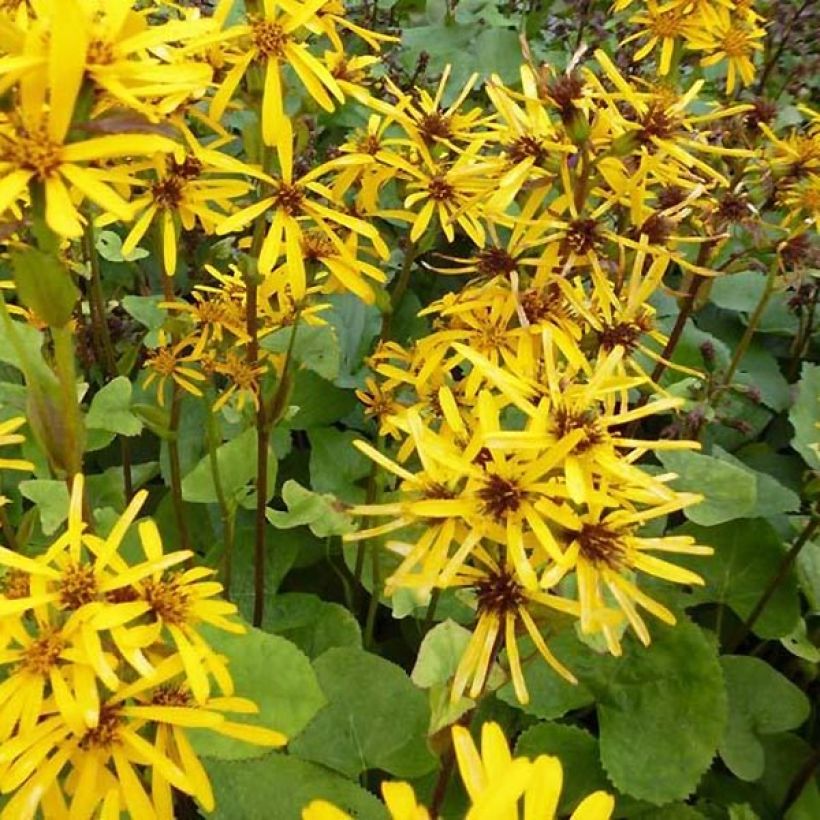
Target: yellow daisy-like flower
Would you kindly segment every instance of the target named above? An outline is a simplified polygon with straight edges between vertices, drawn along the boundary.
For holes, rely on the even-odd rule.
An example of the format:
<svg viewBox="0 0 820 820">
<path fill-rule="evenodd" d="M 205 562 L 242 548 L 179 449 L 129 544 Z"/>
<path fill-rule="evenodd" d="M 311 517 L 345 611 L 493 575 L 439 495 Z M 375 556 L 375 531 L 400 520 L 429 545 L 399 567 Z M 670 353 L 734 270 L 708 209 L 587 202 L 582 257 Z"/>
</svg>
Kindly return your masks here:
<svg viewBox="0 0 820 820">
<path fill-rule="evenodd" d="M 180 227 L 187 232 L 199 225 L 210 234 L 230 210 L 232 201 L 246 194 L 250 188 L 249 183 L 241 179 L 222 176 L 226 167 L 233 173 L 254 174 L 254 170 L 240 162 L 212 151 L 191 153 L 181 161 L 175 157 L 156 157 L 153 163 L 154 178 L 149 181 L 139 181 L 136 185 L 148 189 L 131 200 L 136 221 L 123 243 L 122 252 L 125 256 L 131 254 L 154 222 L 159 221 L 162 233 L 163 263 L 165 273 L 170 276 L 175 275 L 177 264 L 177 233 Z"/>
<path fill-rule="evenodd" d="M 158 347 L 150 351 L 144 367 L 148 372 L 144 382 L 145 388 L 157 381 L 157 400 L 160 407 L 165 405 L 165 386 L 169 380 L 190 394 L 199 397 L 204 394 L 197 384 L 207 380 L 206 375 L 191 365 L 201 361 L 207 339 L 205 334 L 200 335 L 198 339 L 187 337 L 176 343 L 166 343 L 165 333 L 161 331 L 159 339 L 160 343 Z"/>
<path fill-rule="evenodd" d="M 287 283 L 294 299 L 299 300 L 304 297 L 308 284 L 304 252 L 305 236 L 317 231 L 324 236 L 337 252 L 355 267 L 356 261 L 337 234 L 341 231 L 350 231 L 370 240 L 379 256 L 386 259 L 389 253 L 376 228 L 370 223 L 348 214 L 341 203 L 336 203 L 332 192 L 318 180 L 343 161 L 326 163 L 318 166 L 299 177 L 295 176 L 292 150 L 293 144 L 289 141 L 279 147 L 281 177 L 270 180 L 273 192 L 225 219 L 218 226 L 217 233 L 224 234 L 236 231 L 263 214 L 272 214 L 272 219 L 259 253 L 258 268 L 263 275 L 269 275 L 282 257 L 286 260 Z M 329 201 L 331 205 L 324 204 L 322 200 Z"/>
<path fill-rule="evenodd" d="M 621 655 L 620 639 L 609 618 L 601 618 L 599 614 L 606 611 L 605 591 L 611 594 L 640 640 L 647 646 L 650 642 L 650 634 L 636 606 L 642 607 L 667 624 L 675 624 L 673 613 L 642 591 L 633 579 L 634 572 L 642 572 L 673 583 L 703 585 L 703 579 L 695 573 L 657 557 L 652 553 L 685 554 L 707 556 L 713 553 L 713 548 L 699 545 L 689 536 L 640 537 L 636 530 L 647 522 L 678 511 L 692 501 L 681 493 L 682 497 L 639 511 L 606 508 L 594 502 L 587 505 L 587 511 L 579 514 L 579 525 L 567 532 L 568 545 L 562 561 L 544 572 L 541 578 L 542 588 L 550 589 L 572 570 L 575 574 L 581 611 L 581 629 L 587 633 L 602 632 L 612 655 Z M 605 485 L 600 489 L 604 496 L 607 489 Z"/>
<path fill-rule="evenodd" d="M 532 760 L 526 757 L 513 757 L 501 727 L 495 721 L 482 724 L 480 748 L 474 742 L 469 730 L 461 726 L 453 726 L 452 739 L 460 776 L 466 788 L 470 803 L 465 820 L 497 820 L 501 818 L 532 820 L 555 820 L 563 784 L 563 770 L 559 758 L 541 755 Z M 411 786 L 405 783 L 386 782 L 382 786 L 382 792 L 391 820 L 429 820 L 429 812 L 418 803 Z M 574 810 L 569 820 L 609 820 L 615 807 L 614 798 L 606 792 L 598 791 L 585 797 Z M 352 820 L 349 815 L 326 801 L 316 799 L 303 809 L 302 820 Z"/>
<path fill-rule="evenodd" d="M 481 248 L 485 242 L 485 232 L 482 222 L 483 210 L 483 199 L 493 187 L 500 161 L 482 159 L 479 154 L 481 145 L 478 141 L 470 145 L 451 162 L 436 159 L 423 141 L 413 144 L 421 163 L 416 164 L 396 154 L 386 154 L 382 161 L 403 171 L 409 180 L 404 205 L 405 211 L 386 211 L 385 215 L 403 219 L 412 223 L 409 240 L 416 243 L 421 237 L 434 218 L 449 242 L 455 239 L 455 225 L 460 226 L 470 239 Z"/>
<path fill-rule="evenodd" d="M 34 83 L 33 93 L 23 93 L 14 112 L 0 119 L 0 213 L 26 194 L 30 185 L 35 193 L 35 206 L 44 208 L 45 219 L 52 230 L 61 236 L 74 237 L 81 235 L 84 218 L 79 214 L 77 203 L 87 197 L 106 212 L 127 221 L 132 217 L 132 208 L 110 185 L 121 181 L 121 175 L 114 167 L 100 167 L 105 161 L 175 151 L 177 147 L 172 140 L 156 134 L 122 133 L 69 142 L 68 133 L 85 72 L 85 52 L 82 46 L 86 38 L 82 18 L 69 13 L 59 24 L 50 28 L 47 68 L 48 83 Z"/>
<path fill-rule="evenodd" d="M 468 729 L 461 726 L 453 727 L 453 743 L 460 773 L 472 804 L 464 820 L 490 820 L 501 817 L 521 817 L 520 811 L 523 807 L 523 820 L 554 820 L 563 783 L 563 771 L 559 758 L 541 755 L 533 760 L 525 757 L 513 757 L 501 727 L 497 723 L 487 722 L 482 725 L 480 750 L 476 745 Z M 609 820 L 614 809 L 614 798 L 606 792 L 598 791 L 585 797 L 571 815 L 570 820 Z"/>
<path fill-rule="evenodd" d="M 748 86 L 754 81 L 755 69 L 753 60 L 755 53 L 763 50 L 762 40 L 766 32 L 753 20 L 735 17 L 724 7 L 703 8 L 701 24 L 693 28 L 688 37 L 688 47 L 700 51 L 708 52 L 700 61 L 702 66 L 712 66 L 723 62 L 727 62 L 726 93 L 732 94 L 736 86 L 738 77 L 742 86 Z"/>
<path fill-rule="evenodd" d="M 550 651 L 530 611 L 552 610 L 573 616 L 580 615 L 580 606 L 575 602 L 550 593 L 528 590 L 519 583 L 512 568 L 498 564 L 487 549 L 479 547 L 472 552 L 478 566 L 463 566 L 455 576 L 442 582 L 447 586 L 470 586 L 476 594 L 478 619 L 471 638 L 458 664 L 451 689 L 451 701 L 456 704 L 469 685 L 469 697 L 478 698 L 484 689 L 494 656 L 502 645 L 506 650 L 514 689 L 519 702 L 526 704 L 530 700 L 522 670 L 516 634 L 523 627 L 548 665 L 570 683 L 577 683 L 576 678 Z"/>
<path fill-rule="evenodd" d="M 240 40 L 242 48 L 231 69 L 227 72 L 211 102 L 210 115 L 216 119 L 220 119 L 244 75 L 254 61 L 259 62 L 264 69 L 264 90 L 262 106 L 262 138 L 267 145 L 281 147 L 292 142 L 292 125 L 284 109 L 284 93 L 281 74 L 284 65 L 289 65 L 311 97 L 326 111 L 332 111 L 337 103 L 344 103 L 344 94 L 327 67 L 312 54 L 306 40 L 317 28 L 322 31 L 322 23 L 318 15 L 329 0 L 313 0 L 299 4 L 282 3 L 277 0 L 263 0 L 263 15 L 227 29 L 218 36 L 221 40 Z M 232 0 L 221 0 L 214 17 L 223 23 L 232 5 Z"/>
<path fill-rule="evenodd" d="M 676 44 L 688 37 L 694 22 L 686 12 L 686 5 L 653 0 L 647 0 L 645 9 L 629 18 L 629 22 L 640 29 L 625 38 L 623 44 L 644 38 L 644 42 L 634 54 L 633 59 L 638 62 L 651 54 L 656 47 L 660 46 L 660 57 L 657 69 L 662 76 L 669 73 Z"/>
</svg>

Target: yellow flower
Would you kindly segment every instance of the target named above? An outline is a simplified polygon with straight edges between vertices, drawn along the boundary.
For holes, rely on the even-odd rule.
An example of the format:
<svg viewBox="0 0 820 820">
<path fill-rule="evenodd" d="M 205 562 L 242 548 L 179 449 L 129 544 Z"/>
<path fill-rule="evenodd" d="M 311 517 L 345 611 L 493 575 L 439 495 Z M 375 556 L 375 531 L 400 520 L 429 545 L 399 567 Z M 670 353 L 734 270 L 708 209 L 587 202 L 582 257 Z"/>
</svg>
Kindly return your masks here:
<svg viewBox="0 0 820 820">
<path fill-rule="evenodd" d="M 711 66 L 726 61 L 727 67 L 726 93 L 733 94 L 738 76 L 743 87 L 753 83 L 755 72 L 753 60 L 755 52 L 763 50 L 762 40 L 766 32 L 752 19 L 735 17 L 726 8 L 718 6 L 713 8 L 704 7 L 701 12 L 702 20 L 688 35 L 688 47 L 709 53 L 700 60 L 702 66 Z"/>
<path fill-rule="evenodd" d="M 389 254 L 374 225 L 346 213 L 342 204 L 336 204 L 331 191 L 319 182 L 319 178 L 335 167 L 334 162 L 319 165 L 298 178 L 294 176 L 292 145 L 289 141 L 285 149 L 280 145 L 281 177 L 271 181 L 273 192 L 225 219 L 218 226 L 217 233 L 224 234 L 238 230 L 263 214 L 271 213 L 272 219 L 259 253 L 258 264 L 260 273 L 269 275 L 282 257 L 286 260 L 287 281 L 279 284 L 282 290 L 286 284 L 297 301 L 304 297 L 308 284 L 304 253 L 305 236 L 312 230 L 321 232 L 341 255 L 355 267 L 355 257 L 348 252 L 337 233 L 346 229 L 369 239 L 381 257 L 386 259 Z M 323 204 L 322 199 L 330 201 L 335 207 Z"/>
<path fill-rule="evenodd" d="M 571 683 L 577 682 L 574 676 L 550 651 L 530 611 L 550 609 L 574 616 L 580 615 L 580 606 L 575 602 L 550 593 L 528 590 L 520 584 L 512 567 L 500 565 L 492 556 L 490 550 L 479 547 L 473 551 L 477 566 L 463 566 L 457 574 L 445 582 L 446 586 L 468 586 L 474 590 L 477 604 L 477 622 L 470 640 L 462 655 L 455 673 L 451 690 L 451 702 L 457 703 L 469 685 L 469 696 L 476 699 L 483 692 L 494 656 L 501 647 L 505 647 L 515 692 L 519 702 L 525 704 L 530 701 L 522 670 L 516 636 L 516 632 L 523 626 L 541 655 L 554 671 Z"/>
<path fill-rule="evenodd" d="M 149 371 L 143 385 L 147 387 L 156 380 L 157 384 L 157 399 L 160 407 L 164 406 L 166 384 L 170 378 L 173 383 L 192 395 L 200 397 L 203 391 L 195 383 L 206 381 L 207 376 L 190 365 L 201 360 L 207 339 L 203 334 L 197 339 L 185 338 L 175 344 L 167 344 L 164 332 L 160 332 L 159 346 L 149 352 L 144 368 Z"/>
<path fill-rule="evenodd" d="M 608 617 L 609 610 L 604 597 L 605 592 L 612 596 L 642 643 L 649 645 L 651 636 L 636 606 L 642 607 L 666 623 L 675 624 L 673 613 L 641 590 L 634 578 L 635 572 L 642 572 L 674 583 L 702 585 L 703 579 L 692 571 L 677 566 L 652 554 L 656 552 L 673 554 L 712 555 L 713 548 L 697 545 L 691 536 L 642 537 L 635 534 L 638 527 L 649 521 L 676 512 L 692 502 L 692 497 L 679 493 L 677 497 L 640 511 L 614 509 L 607 511 L 604 506 L 594 502 L 588 503 L 586 512 L 579 514 L 579 526 L 569 529 L 567 548 L 562 561 L 546 571 L 541 578 L 542 587 L 550 589 L 572 570 L 577 580 L 577 592 L 581 610 L 581 628 L 586 633 L 603 632 L 610 652 L 615 655 L 621 654 L 618 632 Z M 606 494 L 607 486 L 603 484 L 602 495 Z"/>
<path fill-rule="evenodd" d="M 410 240 L 416 243 L 421 237 L 434 217 L 448 241 L 455 241 L 455 225 L 460 226 L 471 240 L 480 247 L 485 242 L 485 231 L 481 220 L 484 208 L 483 199 L 491 189 L 499 164 L 497 160 L 482 160 L 478 153 L 481 146 L 478 142 L 471 144 L 451 162 L 436 159 L 424 143 L 419 141 L 414 147 L 421 162 L 416 164 L 395 154 L 386 155 L 382 161 L 403 171 L 409 179 L 404 207 L 408 211 L 388 211 L 384 214 L 411 222 Z"/>
<path fill-rule="evenodd" d="M 418 802 L 412 787 L 408 783 L 384 781 L 381 787 L 382 795 L 391 820 L 430 820 L 430 815 L 426 808 Z M 324 800 L 314 800 L 302 810 L 302 820 L 353 820 L 348 814 Z"/>
<path fill-rule="evenodd" d="M 633 60 L 638 61 L 644 59 L 659 45 L 661 51 L 658 66 L 659 74 L 664 75 L 669 73 L 676 44 L 688 36 L 693 25 L 693 21 L 687 13 L 686 6 L 681 3 L 671 3 L 660 0 L 646 0 L 646 10 L 629 17 L 629 22 L 641 29 L 626 37 L 622 45 L 644 37 L 644 44 L 634 53 Z"/>
<path fill-rule="evenodd" d="M 262 138 L 267 145 L 290 149 L 292 138 L 292 126 L 284 110 L 284 93 L 281 74 L 284 65 L 289 65 L 311 97 L 326 111 L 333 111 L 336 102 L 344 103 L 344 94 L 326 66 L 312 54 L 306 40 L 321 23 L 318 14 L 329 0 L 313 0 L 297 5 L 282 5 L 275 0 L 263 0 L 263 15 L 227 29 L 219 35 L 221 40 L 241 40 L 242 47 L 231 69 L 227 72 L 211 102 L 210 115 L 216 119 L 220 119 L 244 75 L 254 61 L 262 65 L 264 73 L 264 89 L 262 105 Z M 221 0 L 214 17 L 223 22 L 232 4 L 231 0 Z"/>
<path fill-rule="evenodd" d="M 472 804 L 464 820 L 490 820 L 501 817 L 518 817 L 522 801 L 524 820 L 554 820 L 563 783 L 563 772 L 559 758 L 542 755 L 532 760 L 525 757 L 513 757 L 501 728 L 496 722 L 482 724 L 480 752 L 467 729 L 461 726 L 454 726 L 452 731 L 453 743 L 460 773 Z M 570 820 L 609 820 L 614 809 L 614 797 L 599 790 L 585 797 L 572 814 Z"/>
<path fill-rule="evenodd" d="M 398 99 L 394 105 L 373 99 L 370 104 L 373 108 L 400 124 L 407 133 L 407 143 L 412 146 L 424 145 L 431 147 L 440 144 L 457 151 L 460 144 L 469 145 L 476 141 L 484 141 L 495 137 L 489 128 L 495 116 L 486 114 L 478 104 L 465 112 L 460 110 L 479 79 L 477 72 L 470 76 L 451 104 L 444 109 L 442 101 L 452 67 L 448 64 L 444 70 L 434 95 L 422 88 L 414 88 L 410 94 L 406 94 L 387 77 L 384 81 L 388 90 Z"/>
<path fill-rule="evenodd" d="M 250 185 L 241 179 L 219 176 L 226 166 L 234 173 L 254 173 L 253 169 L 236 160 L 226 157 L 223 163 L 216 151 L 195 152 L 183 158 L 159 156 L 153 162 L 153 179 L 149 181 L 138 180 L 137 186 L 148 189 L 144 194 L 138 194 L 131 203 L 136 221 L 123 243 L 122 251 L 127 257 L 135 249 L 153 223 L 158 220 L 162 235 L 163 265 L 165 273 L 170 276 L 175 275 L 177 264 L 177 233 L 180 228 L 189 232 L 199 224 L 206 233 L 211 233 L 230 209 L 232 200 L 239 198 L 248 192 Z M 216 154 L 216 165 L 209 161 L 214 159 Z"/>
<path fill-rule="evenodd" d="M 505 87 L 497 76 L 492 76 L 487 86 L 487 94 L 499 115 L 501 121 L 497 126 L 507 162 L 507 166 L 487 207 L 489 211 L 504 211 L 521 189 L 525 182 L 535 185 L 542 185 L 551 174 L 544 166 L 558 154 L 576 152 L 575 146 L 564 142 L 550 119 L 538 89 L 536 76 L 530 66 L 522 65 L 520 72 L 523 93 L 515 94 Z M 523 223 L 528 218 L 523 215 L 519 218 Z"/>
<path fill-rule="evenodd" d="M 22 417 L 15 417 L 4 421 L 0 422 L 0 447 L 22 444 L 25 440 L 25 436 L 16 432 L 26 424 L 26 419 Z M 4 469 L 22 471 L 31 471 L 35 468 L 31 462 L 21 459 L 15 459 L 0 457 L 0 470 Z"/>
<path fill-rule="evenodd" d="M 112 691 L 119 685 L 119 678 L 103 648 L 100 633 L 107 633 L 139 618 L 150 610 L 150 604 L 125 594 L 133 583 L 187 560 L 192 553 L 183 551 L 163 555 L 153 550 L 147 562 L 128 566 L 118 554 L 120 544 L 148 495 L 144 490 L 137 493 L 105 540 L 85 531 L 82 510 L 84 479 L 80 474 L 73 480 L 66 532 L 57 538 L 42 555 L 32 558 L 0 546 L 0 565 L 19 574 L 12 596 L 5 592 L 0 597 L 0 619 L 32 613 L 43 632 L 37 639 L 51 635 L 52 627 L 60 631 L 64 626 L 66 638 L 75 638 L 82 648 L 89 665 Z M 32 644 L 30 637 L 18 633 L 22 647 L 15 656 L 23 655 Z M 140 526 L 140 537 L 144 540 L 150 534 L 147 523 Z M 37 668 L 50 673 L 52 666 L 39 664 Z M 55 663 L 59 657 L 48 654 Z M 60 704 L 59 691 L 54 694 Z"/>
</svg>

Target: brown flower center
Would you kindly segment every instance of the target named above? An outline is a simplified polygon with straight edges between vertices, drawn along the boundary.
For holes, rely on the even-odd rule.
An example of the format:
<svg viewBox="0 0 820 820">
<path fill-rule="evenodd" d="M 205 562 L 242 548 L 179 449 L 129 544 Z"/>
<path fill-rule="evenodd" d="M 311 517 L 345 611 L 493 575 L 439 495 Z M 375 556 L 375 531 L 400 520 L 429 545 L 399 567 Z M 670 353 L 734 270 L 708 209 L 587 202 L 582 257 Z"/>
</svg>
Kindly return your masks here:
<svg viewBox="0 0 820 820">
<path fill-rule="evenodd" d="M 429 194 L 432 199 L 439 202 L 451 201 L 454 197 L 455 192 L 453 187 L 442 175 L 436 175 L 429 180 L 427 188 Z"/>
<path fill-rule="evenodd" d="M 479 614 L 486 613 L 494 613 L 502 615 L 509 611 L 517 609 L 524 601 L 523 589 L 512 573 L 503 568 L 497 573 L 491 573 L 477 582 L 474 587 L 477 596 Z"/>
<path fill-rule="evenodd" d="M 526 496 L 526 492 L 514 481 L 495 474 L 491 474 L 487 476 L 485 485 L 478 490 L 477 495 L 482 503 L 482 512 L 492 517 L 497 521 L 505 520 L 510 513 L 515 513 L 520 507 Z"/>
<path fill-rule="evenodd" d="M 98 725 L 86 731 L 79 744 L 82 749 L 87 751 L 94 748 L 107 750 L 120 743 L 119 733 L 124 720 L 118 708 L 104 703 L 100 709 Z"/>
<path fill-rule="evenodd" d="M 577 536 L 581 555 L 588 561 L 596 565 L 603 565 L 615 569 L 619 568 L 626 551 L 626 546 L 620 533 L 602 523 L 585 523 Z"/>
<path fill-rule="evenodd" d="M 304 194 L 301 188 L 296 185 L 282 182 L 279 187 L 275 195 L 275 200 L 277 207 L 282 209 L 290 216 L 297 216 L 301 213 L 304 199 Z"/>
<path fill-rule="evenodd" d="M 22 669 L 35 675 L 46 676 L 58 660 L 65 646 L 65 641 L 58 632 L 51 632 L 35 640 L 25 651 L 20 665 Z"/>
</svg>

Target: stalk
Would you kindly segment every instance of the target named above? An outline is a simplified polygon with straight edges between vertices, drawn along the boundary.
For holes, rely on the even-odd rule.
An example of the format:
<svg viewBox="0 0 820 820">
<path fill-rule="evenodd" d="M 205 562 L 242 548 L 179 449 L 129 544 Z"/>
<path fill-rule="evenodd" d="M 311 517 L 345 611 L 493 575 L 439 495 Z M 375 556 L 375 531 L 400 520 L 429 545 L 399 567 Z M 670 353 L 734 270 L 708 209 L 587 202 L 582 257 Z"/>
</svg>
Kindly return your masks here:
<svg viewBox="0 0 820 820">
<path fill-rule="evenodd" d="M 729 366 L 721 382 L 721 389 L 728 388 L 751 342 L 758 325 L 774 291 L 779 265 L 779 260 L 776 254 L 768 270 L 765 288 L 755 309 L 750 317 L 742 338 L 735 350 Z"/>
<path fill-rule="evenodd" d="M 781 562 L 777 572 L 770 580 L 765 590 L 727 648 L 727 653 L 733 653 L 751 631 L 765 609 L 774 594 L 789 572 L 803 548 L 812 538 L 820 525 L 820 513 L 814 512 Z"/>
<path fill-rule="evenodd" d="M 235 526 L 235 512 L 228 503 L 223 487 L 217 454 L 217 449 L 220 443 L 220 435 L 217 423 L 217 415 L 211 411 L 211 402 L 206 400 L 206 420 L 209 464 L 218 504 L 222 526 L 223 546 L 222 573 L 225 598 L 230 599 Z"/>
<path fill-rule="evenodd" d="M 94 246 L 92 225 L 90 218 L 86 224 L 83 235 L 83 250 L 91 272 L 91 285 L 88 293 L 93 333 L 100 347 L 101 359 L 108 378 L 113 379 L 119 375 L 117 367 L 116 358 L 107 320 L 107 314 L 98 255 Z M 122 465 L 124 490 L 126 503 L 130 502 L 133 495 L 133 487 L 130 444 L 127 437 L 119 436 Z"/>
<path fill-rule="evenodd" d="M 171 495 L 181 550 L 190 550 L 190 538 L 184 512 L 184 503 L 182 495 L 182 487 L 181 462 L 179 453 L 178 434 L 181 417 L 181 395 L 179 385 L 172 378 L 171 383 L 172 394 L 169 427 L 168 449 L 171 478 Z M 157 261 L 160 267 L 165 301 L 173 303 L 176 299 L 172 279 L 165 268 L 161 230 L 158 222 L 155 231 Z"/>
</svg>

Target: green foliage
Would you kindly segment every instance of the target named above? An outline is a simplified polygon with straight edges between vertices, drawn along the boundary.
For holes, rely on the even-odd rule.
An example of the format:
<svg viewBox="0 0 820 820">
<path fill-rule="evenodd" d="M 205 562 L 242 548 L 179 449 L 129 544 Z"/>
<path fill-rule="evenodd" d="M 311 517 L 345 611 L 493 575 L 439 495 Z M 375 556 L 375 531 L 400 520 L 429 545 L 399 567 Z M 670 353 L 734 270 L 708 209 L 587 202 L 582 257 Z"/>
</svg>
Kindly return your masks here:
<svg viewBox="0 0 820 820">
<path fill-rule="evenodd" d="M 809 716 L 809 701 L 803 692 L 765 662 L 753 657 L 737 656 L 724 656 L 721 660 L 729 703 L 728 722 L 719 748 L 721 757 L 729 769 L 743 780 L 756 781 L 763 775 L 765 767 L 764 749 L 759 739 L 763 735 L 775 734 L 798 728 Z"/>
<path fill-rule="evenodd" d="M 351 777 L 373 768 L 382 769 L 399 778 L 419 776 L 435 767 L 435 760 L 427 748 L 426 733 L 429 717 L 429 710 L 423 693 L 414 687 L 409 677 L 397 666 L 377 656 L 352 648 L 333 648 L 314 661 L 315 672 L 328 703 L 307 728 L 290 746 L 292 752 L 301 757 L 324 765 Z"/>
<path fill-rule="evenodd" d="M 278 528 L 283 529 L 307 525 L 314 534 L 320 537 L 343 534 L 353 530 L 353 523 L 337 500 L 331 495 L 317 493 L 303 487 L 297 481 L 289 480 L 282 487 L 282 497 L 288 508 L 287 512 L 268 509 L 266 513 L 269 522 Z"/>
<path fill-rule="evenodd" d="M 324 706 L 326 701 L 309 660 L 294 644 L 283 638 L 250 627 L 247 635 L 237 635 L 213 629 L 202 630 L 211 645 L 229 660 L 231 673 L 238 693 L 256 702 L 259 708 L 258 714 L 250 716 L 242 715 L 230 716 L 233 721 L 262 726 L 282 732 L 290 738 L 298 735 Z M 238 740 L 210 732 L 201 731 L 192 738 L 197 750 L 203 756 L 228 760 L 260 757 L 265 750 Z"/>
<path fill-rule="evenodd" d="M 228 761 L 210 759 L 205 761 L 207 771 L 212 781 L 217 804 L 216 812 L 208 816 L 218 820 L 301 820 L 301 810 L 313 800 L 324 799 L 362 820 L 387 820 L 387 813 L 382 803 L 374 796 L 346 778 L 323 767 L 289 755 L 273 753 L 256 760 Z"/>
<path fill-rule="evenodd" d="M 820 430 L 817 425 L 820 420 L 820 365 L 804 363 L 795 401 L 789 413 L 789 419 L 794 430 L 792 445 L 800 454 L 809 466 L 815 469 L 820 469 Z"/>
<path fill-rule="evenodd" d="M 705 587 L 693 587 L 687 598 L 689 604 L 716 602 L 727 605 L 742 619 L 747 618 L 765 590 L 768 582 L 777 572 L 784 555 L 781 539 L 769 523 L 761 519 L 746 519 L 708 528 L 687 524 L 678 531 L 691 535 L 700 543 L 712 546 L 716 552 L 708 560 L 697 562 L 687 559 L 680 562 L 693 568 L 704 578 Z M 777 638 L 788 634 L 796 627 L 800 610 L 795 575 L 791 570 L 775 591 L 754 627 L 755 634 L 765 638 Z"/>
<path fill-rule="evenodd" d="M 619 791 L 658 805 L 690 796 L 711 764 L 726 723 L 726 697 L 715 646 L 697 625 L 682 620 L 677 626 L 659 628 L 650 647 L 645 649 L 634 641 L 627 643 L 622 661 L 601 664 L 593 679 L 584 680 L 596 694 L 600 736 L 601 759 L 606 773 Z"/>
<path fill-rule="evenodd" d="M 313 660 L 329 649 L 336 647 L 361 648 L 361 631 L 355 617 L 343 606 L 325 601 L 314 595 L 302 593 L 283 593 L 274 597 L 265 612 L 263 626 L 268 631 L 287 638 Z"/>
</svg>

